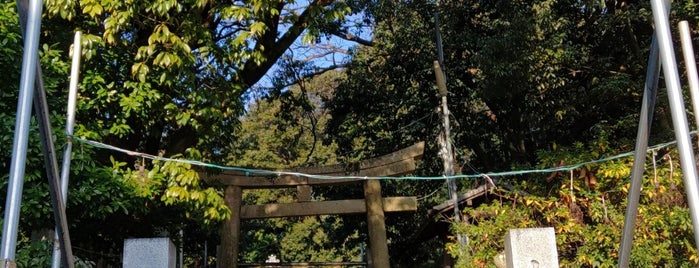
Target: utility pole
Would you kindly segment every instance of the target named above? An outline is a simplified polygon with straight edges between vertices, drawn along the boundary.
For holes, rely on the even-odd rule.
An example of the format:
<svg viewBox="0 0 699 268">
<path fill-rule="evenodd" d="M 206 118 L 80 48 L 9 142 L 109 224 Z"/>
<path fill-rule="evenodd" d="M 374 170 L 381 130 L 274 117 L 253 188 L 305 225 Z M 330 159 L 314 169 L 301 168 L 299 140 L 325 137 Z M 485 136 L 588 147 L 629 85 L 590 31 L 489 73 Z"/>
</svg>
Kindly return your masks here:
<svg viewBox="0 0 699 268">
<path fill-rule="evenodd" d="M 446 84 L 446 77 L 442 67 L 444 63 L 444 57 L 441 33 L 439 27 L 439 15 L 438 10 L 434 10 L 434 14 L 436 41 L 438 56 L 438 60 L 434 62 L 434 67 L 438 89 L 441 99 L 441 113 L 443 117 L 443 129 L 440 138 L 441 152 L 440 154 L 443 159 L 444 167 L 444 174 L 447 179 L 448 192 L 451 200 L 454 205 L 454 221 L 458 223 L 461 222 L 461 213 L 458 202 L 458 190 L 455 179 L 451 177 L 454 175 L 454 158 L 452 146 L 450 139 L 450 125 L 449 112 L 447 104 L 447 98 L 448 92 Z M 464 245 L 468 243 L 467 237 L 457 233 L 457 239 L 460 244 Z M 439 5 L 439 0 L 435 0 L 438 7 Z"/>
<path fill-rule="evenodd" d="M 459 208 L 458 199 L 458 189 L 454 177 L 454 158 L 452 146 L 450 138 L 450 125 L 449 112 L 447 102 L 448 91 L 446 85 L 446 77 L 442 67 L 444 63 L 444 57 L 441 33 L 439 27 L 439 15 L 438 10 L 434 10 L 434 14 L 436 41 L 438 56 L 438 60 L 434 62 L 434 67 L 438 89 L 441 99 L 441 114 L 443 118 L 442 133 L 439 139 L 441 147 L 440 155 L 443 159 L 444 167 L 444 174 L 447 179 L 447 186 L 450 199 L 454 206 L 454 220 L 457 224 L 462 222 L 461 212 Z M 460 245 L 468 245 L 468 237 L 461 234 L 457 233 L 457 240 Z M 436 0 L 437 8 L 439 5 L 439 0 Z M 460 250 L 460 256 L 464 252 Z"/>
<path fill-rule="evenodd" d="M 459 208 L 456 180 L 452 177 L 454 174 L 454 159 L 452 145 L 449 138 L 450 136 L 450 127 L 449 112 L 447 104 L 447 92 L 445 76 L 438 61 L 434 61 L 434 67 L 438 89 L 441 97 L 441 114 L 443 118 L 442 131 L 439 140 L 441 147 L 440 156 L 443 158 L 444 174 L 447 179 L 447 186 L 450 199 L 454 205 L 454 218 L 455 222 L 461 222 L 461 212 Z M 461 234 L 457 234 L 458 243 L 464 244 L 466 242 Z"/>
</svg>

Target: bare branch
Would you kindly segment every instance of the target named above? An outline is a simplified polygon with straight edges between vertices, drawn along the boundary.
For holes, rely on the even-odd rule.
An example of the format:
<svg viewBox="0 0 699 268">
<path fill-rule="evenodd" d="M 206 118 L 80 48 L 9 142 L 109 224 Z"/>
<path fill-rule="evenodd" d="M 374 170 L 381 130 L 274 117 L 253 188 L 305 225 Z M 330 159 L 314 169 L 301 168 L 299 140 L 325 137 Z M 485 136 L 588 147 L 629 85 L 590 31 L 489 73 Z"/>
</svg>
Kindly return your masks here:
<svg viewBox="0 0 699 268">
<path fill-rule="evenodd" d="M 306 63 L 316 59 L 322 58 L 335 53 L 336 52 L 328 51 L 330 52 L 321 53 L 308 56 L 304 59 L 297 60 L 304 63 Z"/>
<path fill-rule="evenodd" d="M 338 53 L 348 55 L 350 51 L 331 45 L 327 45 L 329 46 L 311 46 L 312 49 L 317 49 L 321 52 L 306 56 L 306 58 L 297 60 L 297 61 L 305 63 L 331 55 Z M 333 56 L 333 60 L 334 62 L 334 58 Z"/>
<path fill-rule="evenodd" d="M 317 76 L 318 76 L 332 70 L 340 69 L 344 68 L 348 66 L 348 64 L 344 63 L 340 64 L 336 64 L 329 66 L 321 68 L 317 68 L 315 72 L 305 77 L 306 78 L 311 78 Z"/>
<path fill-rule="evenodd" d="M 332 65 L 320 68 L 315 68 L 313 72 L 302 76 L 295 76 L 293 80 L 281 85 L 281 88 L 285 88 L 290 86 L 295 85 L 302 83 L 303 83 L 304 80 L 313 78 L 314 77 L 321 75 L 329 71 L 340 69 L 347 67 L 347 64 L 334 64 Z"/>
<path fill-rule="evenodd" d="M 237 34 L 239 32 L 247 29 L 242 28 L 238 28 L 233 30 L 232 30 L 224 34 L 218 36 L 216 39 L 217 42 L 221 40 L 224 40 L 232 36 Z"/>
<path fill-rule="evenodd" d="M 329 33 L 339 38 L 349 41 L 355 42 L 362 45 L 369 46 L 373 46 L 373 41 L 364 39 L 358 37 L 346 30 L 342 32 L 338 30 L 334 30 Z"/>
<path fill-rule="evenodd" d="M 220 27 L 216 35 L 216 39 L 217 41 L 225 39 L 233 35 L 234 35 L 243 29 L 244 29 L 243 25 L 239 22 L 238 21 L 234 22 L 231 22 L 224 25 Z"/>
</svg>

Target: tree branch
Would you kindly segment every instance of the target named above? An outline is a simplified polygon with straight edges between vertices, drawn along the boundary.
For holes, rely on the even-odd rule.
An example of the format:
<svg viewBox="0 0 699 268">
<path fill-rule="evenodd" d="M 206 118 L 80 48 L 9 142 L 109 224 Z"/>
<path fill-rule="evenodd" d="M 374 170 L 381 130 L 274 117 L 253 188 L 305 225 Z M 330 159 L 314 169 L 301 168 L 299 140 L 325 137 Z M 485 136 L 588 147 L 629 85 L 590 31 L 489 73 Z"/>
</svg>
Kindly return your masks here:
<svg viewBox="0 0 699 268">
<path fill-rule="evenodd" d="M 281 36 L 277 41 L 265 39 L 266 40 L 261 39 L 255 47 L 264 47 L 264 59 L 258 64 L 251 60 L 246 62 L 243 67 L 239 77 L 239 82 L 243 83 L 246 86 L 251 86 L 261 79 L 265 74 L 302 33 L 306 29 L 308 20 L 311 15 L 311 10 L 318 5 L 318 0 L 311 2 L 307 9 L 299 16 L 297 21 L 293 25 L 289 27 L 288 31 Z"/>
<path fill-rule="evenodd" d="M 334 30 L 329 33 L 339 38 L 349 41 L 355 42 L 362 45 L 369 46 L 374 46 L 373 41 L 369 40 L 363 39 L 354 35 L 348 31 L 346 31 L 342 32 L 338 30 Z"/>
<path fill-rule="evenodd" d="M 332 47 L 328 47 L 325 52 L 311 55 L 306 57 L 306 58 L 298 60 L 299 61 L 305 63 L 307 63 L 313 60 L 321 58 L 337 53 L 345 54 L 346 55 L 350 53 L 346 50 L 340 48 Z"/>
<path fill-rule="evenodd" d="M 281 88 L 285 88 L 294 85 L 296 85 L 303 82 L 303 80 L 312 78 L 323 74 L 329 71 L 330 71 L 347 67 L 347 64 L 336 64 L 321 68 L 315 68 L 314 72 L 301 76 L 297 76 L 292 80 L 279 86 Z"/>
</svg>

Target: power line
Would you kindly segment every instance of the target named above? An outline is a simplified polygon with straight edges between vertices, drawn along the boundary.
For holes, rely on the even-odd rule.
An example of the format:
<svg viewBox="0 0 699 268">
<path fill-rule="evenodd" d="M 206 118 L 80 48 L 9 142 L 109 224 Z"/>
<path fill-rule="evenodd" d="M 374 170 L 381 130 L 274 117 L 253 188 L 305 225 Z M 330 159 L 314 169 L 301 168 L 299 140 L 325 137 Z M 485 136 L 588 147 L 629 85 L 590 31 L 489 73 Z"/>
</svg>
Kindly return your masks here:
<svg viewBox="0 0 699 268">
<path fill-rule="evenodd" d="M 550 168 L 526 170 L 517 170 L 497 172 L 491 172 L 475 174 L 466 174 L 447 176 L 384 176 L 380 177 L 366 176 L 336 176 L 308 174 L 298 172 L 282 171 L 277 171 L 261 169 L 254 169 L 230 166 L 225 166 L 193 160 L 162 157 L 129 150 L 95 141 L 76 137 L 72 140 L 97 148 L 111 150 L 133 156 L 140 157 L 152 160 L 176 162 L 198 166 L 223 170 L 229 170 L 242 172 L 248 175 L 265 175 L 280 176 L 285 175 L 327 180 L 340 179 L 364 179 L 368 180 L 372 179 L 385 180 L 433 180 L 456 179 L 467 179 L 480 178 L 484 176 L 493 177 L 500 177 L 522 175 L 544 173 L 549 173 L 574 170 L 584 166 L 596 164 L 633 156 L 635 152 L 629 152 L 595 160 L 583 162 L 575 164 Z M 648 148 L 648 151 L 653 151 L 674 145 L 677 141 L 673 141 L 655 145 Z"/>
</svg>

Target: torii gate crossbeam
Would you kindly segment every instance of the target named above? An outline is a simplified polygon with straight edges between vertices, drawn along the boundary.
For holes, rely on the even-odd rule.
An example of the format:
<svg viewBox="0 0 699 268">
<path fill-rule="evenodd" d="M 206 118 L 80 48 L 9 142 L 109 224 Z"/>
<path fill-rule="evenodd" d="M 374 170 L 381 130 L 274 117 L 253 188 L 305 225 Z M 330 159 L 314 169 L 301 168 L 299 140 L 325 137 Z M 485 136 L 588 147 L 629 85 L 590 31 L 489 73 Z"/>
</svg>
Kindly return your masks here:
<svg viewBox="0 0 699 268">
<path fill-rule="evenodd" d="M 239 251 L 241 219 L 303 216 L 337 214 L 366 213 L 367 217 L 370 249 L 373 267 L 382 268 L 390 268 L 384 217 L 384 212 L 413 211 L 417 210 L 417 201 L 415 197 L 382 197 L 380 180 L 371 179 L 321 179 L 290 175 L 271 176 L 263 175 L 247 175 L 243 172 L 227 171 L 220 174 L 200 174 L 206 182 L 225 185 L 224 200 L 232 212 L 231 218 L 225 222 L 221 232 L 221 255 L 218 262 L 221 267 L 238 267 L 237 258 Z M 416 162 L 424 153 L 424 141 L 387 155 L 364 161 L 351 165 L 336 165 L 319 167 L 299 168 L 288 171 L 306 174 L 334 176 L 348 176 L 369 177 L 398 176 L 413 172 L 416 167 Z M 285 204 L 242 205 L 242 189 L 292 188 L 297 187 L 298 202 Z M 365 199 L 324 201 L 310 201 L 310 187 L 317 186 L 360 183 L 364 184 Z"/>
</svg>

